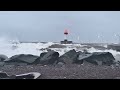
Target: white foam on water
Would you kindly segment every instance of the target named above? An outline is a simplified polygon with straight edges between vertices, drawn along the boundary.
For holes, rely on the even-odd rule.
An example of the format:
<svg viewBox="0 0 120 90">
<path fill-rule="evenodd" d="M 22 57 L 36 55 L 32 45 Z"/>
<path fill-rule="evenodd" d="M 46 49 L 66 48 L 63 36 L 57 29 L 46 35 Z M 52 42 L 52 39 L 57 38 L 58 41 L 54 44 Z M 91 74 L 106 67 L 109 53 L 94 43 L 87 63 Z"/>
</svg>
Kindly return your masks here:
<svg viewBox="0 0 120 90">
<path fill-rule="evenodd" d="M 107 48 L 109 46 L 107 45 L 103 45 L 103 47 Z"/>
<path fill-rule="evenodd" d="M 9 57 L 14 56 L 12 55 L 23 54 L 29 54 L 38 55 L 39 57 L 40 53 L 44 52 L 39 50 L 42 48 L 46 48 L 52 45 L 53 44 L 55 44 L 51 42 L 45 43 L 18 43 L 18 41 L 16 42 L 14 41 L 13 43 L 13 40 L 9 40 L 5 38 L 0 38 L 0 54 L 3 54 Z"/>
<path fill-rule="evenodd" d="M 2 37 L 1 39 L 0 37 L 0 54 L 1 54 L 5 55 L 9 57 L 19 54 L 30 54 L 40 56 L 40 54 L 44 51 L 40 50 L 40 49 L 44 48 L 43 49 L 47 48 L 52 45 L 55 44 L 57 44 L 52 42 L 44 43 L 19 43 L 19 40 L 10 40 L 7 38 Z M 65 44 L 66 46 L 66 48 L 54 48 L 51 50 L 57 51 L 60 55 L 60 56 L 69 51 L 73 49 L 75 49 L 77 51 L 82 51 L 82 50 L 81 48 L 79 49 L 75 47 L 82 47 L 85 45 L 77 44 Z M 99 50 L 92 47 L 92 48 L 87 49 L 86 47 L 86 50 L 91 53 L 96 52 L 108 52 L 112 53 L 114 57 L 118 57 L 116 56 L 120 55 L 120 52 L 119 52 L 115 50 L 111 50 L 113 49 L 109 50 L 105 49 L 107 50 Z M 107 47 L 107 45 L 104 45 L 104 47 Z M 44 50 L 45 53 L 47 50 Z"/>
<path fill-rule="evenodd" d="M 100 50 L 96 49 L 93 47 L 86 50 L 91 53 L 96 52 L 109 52 L 113 54 L 113 56 L 117 56 L 115 55 L 120 54 L 120 52 L 119 52 L 115 50 L 111 50 L 113 49 L 107 50 L 108 49 L 104 50 Z"/>
</svg>

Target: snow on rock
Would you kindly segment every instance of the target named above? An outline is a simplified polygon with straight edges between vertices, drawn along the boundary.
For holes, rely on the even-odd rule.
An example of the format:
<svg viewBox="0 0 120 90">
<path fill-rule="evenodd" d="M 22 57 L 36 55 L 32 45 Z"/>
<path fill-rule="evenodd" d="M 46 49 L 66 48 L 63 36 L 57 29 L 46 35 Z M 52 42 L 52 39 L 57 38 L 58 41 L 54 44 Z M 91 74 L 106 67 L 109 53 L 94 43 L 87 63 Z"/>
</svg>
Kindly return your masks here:
<svg viewBox="0 0 120 90">
<path fill-rule="evenodd" d="M 41 74 L 37 72 L 31 72 L 29 73 L 22 74 L 16 75 L 14 76 L 19 77 L 23 77 L 23 79 L 26 79 L 28 77 L 26 76 L 31 75 L 35 78 L 32 79 L 36 79 L 41 76 Z M 25 75 L 26 77 L 26 78 L 24 77 Z"/>
</svg>

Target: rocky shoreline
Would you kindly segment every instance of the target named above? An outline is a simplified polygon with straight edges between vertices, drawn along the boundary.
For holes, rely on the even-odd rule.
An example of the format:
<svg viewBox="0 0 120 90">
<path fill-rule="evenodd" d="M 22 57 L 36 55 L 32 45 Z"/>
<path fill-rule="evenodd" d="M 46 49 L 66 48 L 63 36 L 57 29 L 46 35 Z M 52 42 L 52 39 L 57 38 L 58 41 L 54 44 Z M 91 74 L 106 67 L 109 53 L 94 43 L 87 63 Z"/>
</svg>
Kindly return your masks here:
<svg viewBox="0 0 120 90">
<path fill-rule="evenodd" d="M 120 61 L 116 62 L 115 57 L 109 52 L 95 52 L 91 53 L 84 50 L 83 52 L 81 51 L 75 51 L 74 49 L 70 50 L 62 55 L 60 57 L 60 54 L 56 51 L 49 49 L 51 48 L 55 48 L 56 46 L 56 45 L 53 45 L 47 49 L 47 52 L 44 52 L 39 55 L 41 56 L 37 56 L 29 54 L 23 54 L 15 55 L 9 58 L 5 55 L 0 55 L 0 79 L 34 79 L 36 72 L 38 76 L 36 79 L 119 79 L 120 75 Z M 63 46 L 57 45 L 60 49 L 62 47 L 63 49 Z M 33 72 L 35 73 L 32 73 Z"/>
</svg>

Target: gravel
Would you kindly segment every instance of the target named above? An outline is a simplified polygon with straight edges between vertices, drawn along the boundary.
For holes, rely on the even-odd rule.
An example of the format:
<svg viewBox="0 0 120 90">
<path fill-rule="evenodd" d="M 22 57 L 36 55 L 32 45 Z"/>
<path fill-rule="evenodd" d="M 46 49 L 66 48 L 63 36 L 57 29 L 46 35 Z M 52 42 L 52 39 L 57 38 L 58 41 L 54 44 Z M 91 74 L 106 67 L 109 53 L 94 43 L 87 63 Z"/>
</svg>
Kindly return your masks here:
<svg viewBox="0 0 120 90">
<path fill-rule="evenodd" d="M 41 76 L 37 79 L 120 79 L 119 76 L 120 78 L 120 67 L 110 66 L 98 66 L 87 63 L 86 63 L 82 65 L 73 64 L 67 65 L 66 65 L 63 67 L 56 67 L 48 65 L 45 65 L 43 66 L 39 64 L 37 65 L 30 65 L 24 66 L 26 65 L 20 66 L 6 66 L 0 67 L 0 71 L 2 71 L 8 73 L 8 75 L 18 74 L 22 74 L 32 72 L 37 72 L 41 73 Z"/>
</svg>

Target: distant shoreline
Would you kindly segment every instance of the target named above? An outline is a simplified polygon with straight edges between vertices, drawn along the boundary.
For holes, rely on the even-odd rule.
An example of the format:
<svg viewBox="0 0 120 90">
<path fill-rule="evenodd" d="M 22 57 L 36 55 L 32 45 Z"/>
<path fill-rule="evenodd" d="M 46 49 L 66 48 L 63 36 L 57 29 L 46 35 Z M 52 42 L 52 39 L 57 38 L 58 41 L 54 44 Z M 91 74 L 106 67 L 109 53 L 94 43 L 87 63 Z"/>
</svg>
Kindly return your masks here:
<svg viewBox="0 0 120 90">
<path fill-rule="evenodd" d="M 97 45 L 100 44 L 98 45 L 103 44 L 113 44 L 120 45 L 116 43 L 89 43 L 83 42 L 85 43 L 79 43 L 75 42 L 72 44 L 82 44 L 80 45 L 84 44 L 89 45 L 93 44 Z M 49 43 L 47 42 L 36 42 L 38 41 L 34 42 L 31 42 L 27 41 L 29 42 L 25 41 L 20 41 L 20 43 Z M 59 42 L 52 42 L 55 43 L 61 43 Z"/>
</svg>

